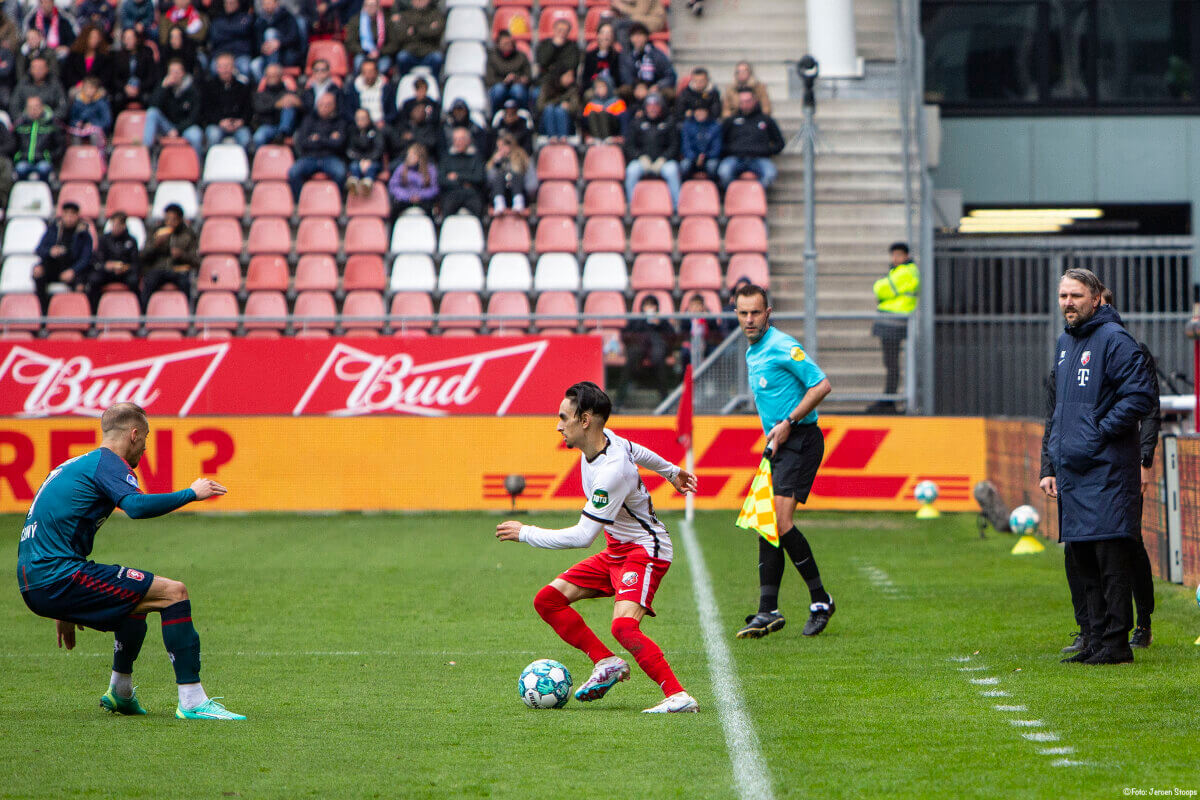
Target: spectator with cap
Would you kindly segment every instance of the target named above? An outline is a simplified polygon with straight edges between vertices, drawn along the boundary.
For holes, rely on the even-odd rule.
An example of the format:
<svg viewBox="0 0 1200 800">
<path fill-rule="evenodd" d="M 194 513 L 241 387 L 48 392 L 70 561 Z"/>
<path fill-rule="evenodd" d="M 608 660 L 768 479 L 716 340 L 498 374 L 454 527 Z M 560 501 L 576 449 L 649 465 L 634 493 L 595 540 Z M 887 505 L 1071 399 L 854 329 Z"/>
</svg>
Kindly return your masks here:
<svg viewBox="0 0 1200 800">
<path fill-rule="evenodd" d="M 724 156 L 718 168 L 718 174 L 722 187 L 726 187 L 744 171 L 752 172 L 765 189 L 770 187 L 779 172 L 770 159 L 782 151 L 785 143 L 777 123 L 759 107 L 755 94 L 750 88 L 743 88 L 738 92 L 739 112 L 724 121 L 722 129 L 722 152 Z"/>
<path fill-rule="evenodd" d="M 515 41 L 511 33 L 506 28 L 497 34 L 494 47 L 489 50 L 486 63 L 485 81 L 492 109 L 500 109 L 507 100 L 514 100 L 522 107 L 527 106 L 529 98 L 529 88 L 532 78 L 531 64 L 528 57 L 515 46 Z"/>
<path fill-rule="evenodd" d="M 288 87 L 284 80 L 283 69 L 279 64 L 272 64 L 267 66 L 262 86 L 253 95 L 252 100 L 254 131 L 252 139 L 255 148 L 278 142 L 291 135 L 295 131 L 302 106 L 301 101 L 297 93 Z"/>
<path fill-rule="evenodd" d="M 215 16 L 210 25 L 208 44 L 211 53 L 228 53 L 233 56 L 236 70 L 240 75 L 251 75 L 251 60 L 256 51 L 255 30 L 255 19 L 251 12 L 243 6 L 244 0 L 222 0 L 223 14 Z M 212 66 L 215 75 L 215 61 Z"/>
<path fill-rule="evenodd" d="M 469 130 L 474 146 L 481 155 L 486 151 L 488 140 L 487 131 L 479 125 L 472 119 L 468 105 L 462 98 L 456 98 L 451 105 L 449 112 L 442 121 L 442 143 L 440 153 L 448 150 L 451 145 L 454 128 L 464 127 Z"/>
<path fill-rule="evenodd" d="M 622 44 L 628 46 L 632 37 L 633 27 L 640 26 L 646 30 L 647 34 L 665 31 L 667 24 L 667 15 L 663 0 L 611 0 L 610 7 L 616 15 L 616 29 Z"/>
<path fill-rule="evenodd" d="M 127 229 L 127 214 L 118 210 L 110 216 L 110 229 L 101 235 L 92 267 L 86 278 L 86 290 L 91 307 L 95 311 L 104 287 L 109 284 L 123 284 L 126 289 L 136 293 L 138 289 L 140 256 L 137 242 Z"/>
<path fill-rule="evenodd" d="M 92 256 L 93 244 L 88 227 L 81 219 L 79 205 L 71 200 L 63 203 L 60 215 L 45 231 L 35 251 L 39 260 L 32 270 L 34 286 L 44 314 L 48 308 L 50 284 L 58 283 L 65 284 L 69 290 L 81 291 L 85 284 Z"/>
<path fill-rule="evenodd" d="M 521 148 L 510 134 L 501 134 L 498 139 L 496 149 L 486 166 L 486 173 L 493 215 L 501 215 L 510 209 L 519 214 L 527 214 L 527 197 L 536 193 L 537 183 L 529 154 Z"/>
<path fill-rule="evenodd" d="M 678 160 L 679 152 L 679 132 L 673 119 L 665 113 L 663 98 L 656 93 L 651 93 L 645 98 L 643 115 L 631 121 L 625 140 L 626 171 L 625 186 L 627 198 L 632 198 L 637 182 L 645 177 L 659 177 L 666 182 L 671 199 L 673 210 L 677 208 L 681 184 Z"/>
<path fill-rule="evenodd" d="M 220 53 L 215 60 L 215 74 L 205 85 L 203 93 L 203 120 L 206 126 L 205 133 L 209 148 L 231 138 L 238 146 L 245 147 L 251 142 L 251 133 L 248 125 L 252 111 L 252 90 L 246 79 L 236 73 L 234 57 L 228 53 Z"/>
<path fill-rule="evenodd" d="M 671 103 L 675 96 L 677 76 L 669 58 L 661 51 L 650 43 L 646 26 L 636 22 L 630 29 L 630 47 L 621 61 L 621 91 L 627 102 L 640 104 L 649 93 L 654 91 L 660 94 L 666 103 Z"/>
<path fill-rule="evenodd" d="M 624 115 L 627 109 L 625 102 L 615 91 L 606 76 L 602 74 L 595 78 L 582 112 L 583 124 L 588 134 L 596 139 L 606 142 L 621 134 Z"/>
<path fill-rule="evenodd" d="M 18 180 L 38 179 L 49 184 L 51 176 L 63 153 L 63 146 L 60 132 L 49 109 L 44 106 L 40 97 L 31 94 L 25 101 L 25 113 L 18 118 L 15 128 L 17 147 L 14 160 L 14 170 Z"/>
<path fill-rule="evenodd" d="M 146 268 L 142 288 L 142 309 L 146 308 L 152 295 L 165 284 L 171 284 L 190 297 L 194 283 L 194 275 L 198 270 L 200 262 L 198 254 L 198 236 L 184 220 L 183 210 L 180 205 L 173 203 L 166 206 L 162 225 L 149 237 L 139 257 Z"/>
<path fill-rule="evenodd" d="M 345 119 L 338 115 L 336 97 L 327 91 L 317 102 L 316 113 L 305 118 L 294 136 L 296 159 L 288 174 L 288 180 L 295 198 L 299 199 L 304 182 L 317 172 L 323 172 L 339 186 L 344 184 L 347 176 L 346 153 L 349 136 L 349 127 Z"/>
<path fill-rule="evenodd" d="M 384 152 L 384 135 L 380 129 L 371 119 L 365 108 L 359 108 L 355 113 L 355 122 L 350 134 L 347 147 L 348 169 L 349 176 L 346 183 L 347 196 L 355 194 L 361 197 L 369 197 L 374 182 L 382 169 L 382 160 Z"/>
<path fill-rule="evenodd" d="M 754 94 L 756 101 L 764 114 L 772 114 L 772 105 L 766 87 L 754 74 L 750 63 L 746 61 L 741 61 L 736 64 L 733 76 L 733 81 L 726 89 L 723 95 L 721 117 L 727 118 L 735 115 L 739 110 L 739 93 L 747 88 Z"/>
<path fill-rule="evenodd" d="M 373 124 L 380 124 L 384 122 L 384 97 L 389 85 L 387 79 L 380 74 L 381 66 L 374 60 L 369 58 L 361 62 L 358 75 L 346 86 L 345 95 L 348 107 L 352 111 L 360 108 L 366 110 Z"/>
<path fill-rule="evenodd" d="M 558 18 L 553 21 L 552 36 L 539 42 L 535 55 L 540 74 L 537 108 L 541 116 L 540 133 L 554 139 L 564 139 L 574 132 L 573 120 L 580 110 L 580 97 L 575 77 L 581 62 L 579 45 L 569 39 L 570 24 L 564 19 Z"/>
<path fill-rule="evenodd" d="M 30 60 L 27 74 L 20 79 L 13 91 L 10 103 L 10 114 L 15 117 L 25 111 L 27 98 L 35 95 L 40 99 L 43 109 L 49 111 L 52 118 L 61 120 L 66 116 L 68 109 L 67 97 L 60 82 L 50 71 L 47 59 L 44 55 L 36 55 Z"/>
<path fill-rule="evenodd" d="M 515 100 L 509 100 L 504 103 L 503 108 L 499 110 L 493 120 L 491 134 L 492 140 L 490 149 L 494 149 L 494 145 L 500 134 L 505 133 L 511 134 L 519 146 L 527 152 L 533 152 L 533 130 L 532 119 L 528 112 L 521 108 Z"/>
<path fill-rule="evenodd" d="M 443 62 L 443 56 L 440 50 L 440 46 L 445 26 L 445 16 L 428 0 L 411 0 L 411 7 L 400 14 L 399 21 L 401 48 L 396 58 L 397 72 L 402 76 L 418 66 L 424 66 L 430 69 L 435 79 L 439 78 Z"/>
<path fill-rule="evenodd" d="M 454 130 L 450 149 L 442 156 L 439 166 L 441 194 L 440 199 L 442 215 L 446 218 L 464 208 L 477 217 L 483 217 L 482 191 L 485 180 L 484 160 L 474 146 L 468 129 L 460 127 Z"/>
<path fill-rule="evenodd" d="M 167 62 L 166 75 L 150 97 L 143 134 L 143 144 L 151 149 L 160 135 L 181 136 L 200 154 L 203 143 L 203 133 L 200 126 L 201 116 L 201 101 L 199 92 L 192 75 L 186 72 L 183 62 L 177 59 Z"/>
<path fill-rule="evenodd" d="M 281 6 L 279 0 L 260 0 L 260 10 L 255 19 L 254 29 L 257 55 L 250 63 L 255 80 L 261 80 L 268 64 L 279 64 L 285 68 L 300 67 L 303 63 L 305 44 L 297 18 L 288 10 Z"/>
<path fill-rule="evenodd" d="M 680 170 L 682 179 L 687 180 L 694 176 L 707 177 L 715 182 L 718 178 L 718 168 L 720 161 L 722 141 L 722 124 L 711 116 L 708 106 L 701 105 L 696 107 L 689 118 L 684 120 L 681 131 L 681 155 Z"/>
<path fill-rule="evenodd" d="M 383 12 L 380 6 L 380 0 L 363 0 L 361 11 L 356 15 L 352 15 L 346 30 L 345 44 L 348 55 L 352 57 L 355 71 L 359 70 L 366 59 L 376 60 L 380 72 L 385 73 L 389 71 L 400 48 L 400 31 Z"/>
<path fill-rule="evenodd" d="M 425 146 L 417 142 L 412 142 L 408 147 L 401 163 L 397 164 L 391 175 L 388 187 L 393 203 L 393 210 L 395 217 L 414 206 L 421 208 L 427 215 L 432 215 L 435 202 L 440 192 L 438 169 L 431 161 L 429 153 Z"/>
<path fill-rule="evenodd" d="M 712 84 L 707 70 L 703 67 L 696 67 L 691 72 L 687 86 L 679 94 L 676 101 L 675 111 L 676 115 L 681 121 L 691 117 L 695 109 L 702 106 L 707 108 L 709 120 L 715 120 L 720 117 L 722 106 L 720 94 Z"/>
</svg>

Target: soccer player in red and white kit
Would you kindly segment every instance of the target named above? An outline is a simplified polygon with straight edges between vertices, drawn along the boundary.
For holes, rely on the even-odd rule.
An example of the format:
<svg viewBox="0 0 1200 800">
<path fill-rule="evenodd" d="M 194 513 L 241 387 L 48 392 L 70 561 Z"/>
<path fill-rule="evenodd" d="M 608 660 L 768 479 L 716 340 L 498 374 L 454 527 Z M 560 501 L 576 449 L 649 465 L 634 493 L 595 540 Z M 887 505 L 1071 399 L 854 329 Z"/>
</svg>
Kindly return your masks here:
<svg viewBox="0 0 1200 800">
<path fill-rule="evenodd" d="M 588 499 L 579 522 L 567 529 L 548 530 L 510 520 L 497 525 L 496 537 L 503 541 L 519 541 L 547 549 L 585 548 L 603 531 L 607 541 L 606 549 L 577 563 L 539 591 L 534 600 L 535 609 L 564 641 L 585 653 L 596 664 L 591 676 L 574 694 L 579 701 L 600 700 L 617 682 L 627 680 L 631 672 L 625 660 L 613 654 L 570 605 L 581 599 L 614 596 L 613 635 L 663 691 L 665 700 L 642 713 L 697 712 L 698 704 L 682 687 L 659 647 L 639 629 L 642 618 L 647 613 L 653 616 L 652 601 L 661 579 L 672 563 L 672 546 L 669 533 L 655 515 L 650 497 L 638 473 L 639 465 L 656 472 L 682 493 L 695 492 L 697 477 L 605 428 L 612 406 L 610 398 L 593 382 L 580 382 L 567 389 L 559 411 L 557 428 L 568 448 L 578 448 L 584 456 L 581 462 L 583 486 Z"/>
</svg>

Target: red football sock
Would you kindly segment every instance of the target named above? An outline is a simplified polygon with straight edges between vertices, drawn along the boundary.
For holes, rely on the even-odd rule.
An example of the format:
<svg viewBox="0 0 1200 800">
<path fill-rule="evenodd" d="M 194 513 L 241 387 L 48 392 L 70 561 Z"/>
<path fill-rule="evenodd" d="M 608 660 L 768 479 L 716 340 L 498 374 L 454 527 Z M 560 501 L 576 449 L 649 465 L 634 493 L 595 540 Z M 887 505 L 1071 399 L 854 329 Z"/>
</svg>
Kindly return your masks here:
<svg viewBox="0 0 1200 800">
<path fill-rule="evenodd" d="M 594 663 L 613 654 L 598 638 L 575 610 L 571 608 L 565 596 L 553 586 L 547 585 L 539 591 L 534 600 L 535 609 L 545 622 L 550 625 L 565 642 L 585 653 Z"/>
<path fill-rule="evenodd" d="M 612 633 L 621 645 L 632 654 L 638 664 L 660 687 L 666 697 L 684 691 L 658 645 L 640 631 L 640 622 L 632 617 L 619 617 L 612 622 Z"/>
</svg>

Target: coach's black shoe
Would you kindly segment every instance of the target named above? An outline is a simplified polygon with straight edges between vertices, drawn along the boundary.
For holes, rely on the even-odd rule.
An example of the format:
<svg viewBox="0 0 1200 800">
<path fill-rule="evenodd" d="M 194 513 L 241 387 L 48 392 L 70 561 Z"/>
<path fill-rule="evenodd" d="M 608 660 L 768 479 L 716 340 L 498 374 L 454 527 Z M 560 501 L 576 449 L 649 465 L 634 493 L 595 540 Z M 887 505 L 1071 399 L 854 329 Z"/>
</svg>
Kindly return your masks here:
<svg viewBox="0 0 1200 800">
<path fill-rule="evenodd" d="M 1084 663 L 1091 665 L 1104 665 L 1130 663 L 1134 661 L 1133 651 L 1127 646 L 1123 648 L 1102 648 L 1097 651 L 1089 658 Z"/>
<path fill-rule="evenodd" d="M 786 623 L 783 615 L 776 611 L 774 612 L 759 612 L 746 618 L 746 625 L 734 635 L 739 639 L 748 638 L 761 638 L 769 634 L 783 629 Z"/>
<path fill-rule="evenodd" d="M 815 636 L 821 633 L 826 627 L 831 617 L 836 610 L 836 605 L 831 596 L 828 603 L 814 603 L 810 605 L 810 616 L 802 632 L 806 636 Z"/>
<path fill-rule="evenodd" d="M 1077 632 L 1074 636 L 1072 644 L 1062 648 L 1061 652 L 1066 653 L 1077 653 L 1086 648 L 1086 639 L 1082 632 Z"/>
<path fill-rule="evenodd" d="M 1069 657 L 1061 659 L 1060 663 L 1066 664 L 1073 663 L 1085 663 L 1098 652 L 1100 648 L 1093 647 L 1085 641 L 1080 650 L 1073 655 Z"/>
<path fill-rule="evenodd" d="M 1139 626 L 1135 628 L 1129 643 L 1130 648 L 1148 648 L 1152 641 L 1152 635 L 1150 626 Z"/>
</svg>

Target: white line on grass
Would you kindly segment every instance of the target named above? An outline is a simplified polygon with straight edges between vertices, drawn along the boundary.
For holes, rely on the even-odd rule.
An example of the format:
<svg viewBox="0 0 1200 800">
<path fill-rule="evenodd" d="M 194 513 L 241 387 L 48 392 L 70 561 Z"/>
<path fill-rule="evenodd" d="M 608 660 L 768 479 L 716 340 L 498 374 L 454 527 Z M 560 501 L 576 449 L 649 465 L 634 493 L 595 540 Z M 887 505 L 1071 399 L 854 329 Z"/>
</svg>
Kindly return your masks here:
<svg viewBox="0 0 1200 800">
<path fill-rule="evenodd" d="M 1048 742 L 1059 741 L 1060 737 L 1057 733 L 1049 732 L 1030 732 L 1021 734 L 1022 737 L 1029 741 L 1036 742 Z"/>
<path fill-rule="evenodd" d="M 987 686 L 991 686 L 998 685 L 1000 681 L 998 677 L 988 677 L 984 678 L 975 678 L 970 680 L 970 683 L 974 685 Z"/>
<path fill-rule="evenodd" d="M 1010 693 L 1004 690 L 996 689 L 986 690 L 980 692 L 980 695 L 984 697 L 1011 697 Z"/>
<path fill-rule="evenodd" d="M 735 789 L 742 800 L 773 800 L 774 796 L 766 763 L 762 756 L 758 737 L 751 719 L 742 702 L 742 692 L 725 637 L 711 583 L 699 542 L 691 522 L 683 520 L 680 527 L 688 563 L 718 711 L 733 769 Z"/>
<path fill-rule="evenodd" d="M 1022 727 L 1033 728 L 1044 727 L 1045 723 L 1041 720 L 1030 720 L 1012 719 L 1014 720 L 1009 720 L 1010 724 L 1016 727 Z"/>
<path fill-rule="evenodd" d="M 1038 750 L 1039 755 L 1069 755 L 1075 753 L 1075 748 L 1071 746 L 1062 746 L 1058 747 L 1043 748 Z"/>
<path fill-rule="evenodd" d="M 1024 705 L 993 705 L 993 709 L 1002 712 L 1022 712 L 1027 711 L 1027 707 Z"/>
</svg>

